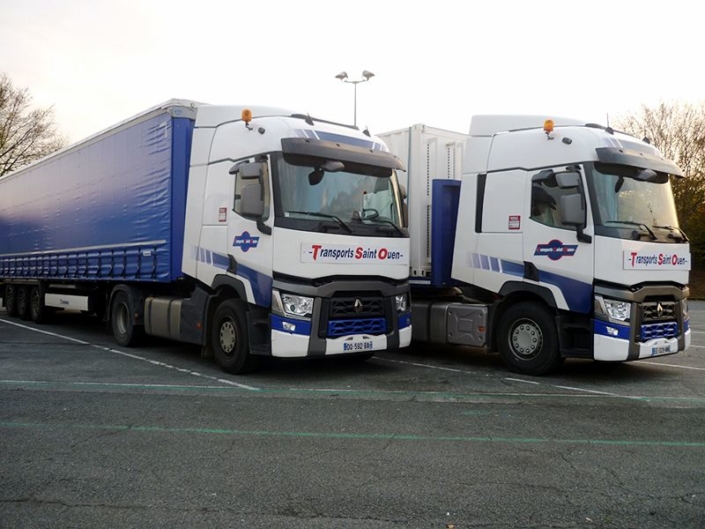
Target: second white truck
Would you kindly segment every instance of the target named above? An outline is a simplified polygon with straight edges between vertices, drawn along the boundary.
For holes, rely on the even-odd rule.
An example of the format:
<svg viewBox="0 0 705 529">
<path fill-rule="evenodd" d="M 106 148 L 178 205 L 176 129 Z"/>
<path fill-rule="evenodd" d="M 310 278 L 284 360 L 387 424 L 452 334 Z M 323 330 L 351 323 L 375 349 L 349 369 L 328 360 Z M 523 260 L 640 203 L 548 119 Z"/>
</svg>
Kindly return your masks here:
<svg viewBox="0 0 705 529">
<path fill-rule="evenodd" d="M 411 239 L 410 280 L 412 287 L 413 340 L 424 342 L 465 345 L 497 350 L 511 371 L 533 375 L 550 373 L 569 357 L 621 362 L 677 353 L 689 347 L 688 276 L 691 262 L 688 239 L 679 227 L 669 176 L 683 177 L 681 170 L 646 142 L 607 128 L 572 119 L 549 119 L 545 116 L 488 115 L 473 117 L 469 135 L 419 125 L 379 135 L 407 167 L 407 174 L 400 173 L 400 182 L 408 190 L 407 211 Z"/>
</svg>

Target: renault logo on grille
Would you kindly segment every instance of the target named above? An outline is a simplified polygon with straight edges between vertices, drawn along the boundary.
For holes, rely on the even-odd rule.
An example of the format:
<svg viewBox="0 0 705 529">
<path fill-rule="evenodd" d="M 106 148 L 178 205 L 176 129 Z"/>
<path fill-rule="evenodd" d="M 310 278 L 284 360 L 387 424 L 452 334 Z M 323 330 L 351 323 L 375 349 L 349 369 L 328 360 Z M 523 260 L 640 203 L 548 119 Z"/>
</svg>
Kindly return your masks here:
<svg viewBox="0 0 705 529">
<path fill-rule="evenodd" d="M 657 315 L 659 318 L 663 316 L 663 314 L 664 310 L 662 305 L 660 304 L 662 303 L 658 303 L 656 309 Z"/>
<path fill-rule="evenodd" d="M 356 298 L 353 307 L 354 307 L 354 311 L 357 313 L 361 312 L 363 308 L 363 304 L 361 300 L 362 299 Z"/>
</svg>

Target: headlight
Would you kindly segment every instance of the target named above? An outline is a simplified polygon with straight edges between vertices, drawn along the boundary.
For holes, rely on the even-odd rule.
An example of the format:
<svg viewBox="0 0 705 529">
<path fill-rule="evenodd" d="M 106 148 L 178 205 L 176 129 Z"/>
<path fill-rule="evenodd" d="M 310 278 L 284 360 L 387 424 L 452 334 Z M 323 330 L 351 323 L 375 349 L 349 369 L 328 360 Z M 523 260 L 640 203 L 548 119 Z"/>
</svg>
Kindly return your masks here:
<svg viewBox="0 0 705 529">
<path fill-rule="evenodd" d="M 396 309 L 398 313 L 404 313 L 408 311 L 409 304 L 408 301 L 408 296 L 405 292 L 405 294 L 396 295 L 395 298 L 396 305 Z"/>
<path fill-rule="evenodd" d="M 688 317 L 689 312 L 688 305 L 688 300 L 684 298 L 681 302 L 682 306 L 682 311 L 684 320 L 689 318 Z"/>
<path fill-rule="evenodd" d="M 603 296 L 595 296 L 595 300 L 594 307 L 596 315 L 608 318 L 609 320 L 624 322 L 629 321 L 630 315 L 631 303 L 624 301 L 601 298 Z"/>
<path fill-rule="evenodd" d="M 313 309 L 313 298 L 309 297 L 293 295 L 291 294 L 281 293 L 281 306 L 285 314 L 300 317 L 308 317 L 312 315 Z"/>
</svg>

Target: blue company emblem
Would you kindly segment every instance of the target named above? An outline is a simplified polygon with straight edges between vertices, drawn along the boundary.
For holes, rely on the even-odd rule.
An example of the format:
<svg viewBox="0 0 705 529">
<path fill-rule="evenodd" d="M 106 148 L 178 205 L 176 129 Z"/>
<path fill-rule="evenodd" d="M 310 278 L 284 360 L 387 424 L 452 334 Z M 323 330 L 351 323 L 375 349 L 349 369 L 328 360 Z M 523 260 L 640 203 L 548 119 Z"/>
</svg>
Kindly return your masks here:
<svg viewBox="0 0 705 529">
<path fill-rule="evenodd" d="M 233 243 L 233 247 L 239 247 L 243 252 L 247 252 L 250 248 L 257 248 L 260 237 L 258 236 L 251 236 L 248 231 L 244 231 L 241 235 L 235 237 Z"/>
<path fill-rule="evenodd" d="M 577 250 L 577 245 L 565 245 L 560 241 L 555 239 L 546 244 L 541 244 L 537 245 L 534 255 L 537 256 L 545 256 L 554 261 L 556 261 L 564 257 L 570 257 L 574 256 Z"/>
</svg>

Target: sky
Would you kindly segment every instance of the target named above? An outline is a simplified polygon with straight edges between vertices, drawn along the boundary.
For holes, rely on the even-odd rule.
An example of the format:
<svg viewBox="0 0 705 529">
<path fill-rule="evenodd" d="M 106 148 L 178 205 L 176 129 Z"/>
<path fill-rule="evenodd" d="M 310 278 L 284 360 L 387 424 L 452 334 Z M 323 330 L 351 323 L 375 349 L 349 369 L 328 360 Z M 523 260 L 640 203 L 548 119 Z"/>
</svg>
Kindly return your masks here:
<svg viewBox="0 0 705 529">
<path fill-rule="evenodd" d="M 705 47 L 701 35 L 705 5 L 691 0 L 493 1 L 356 0 L 352 2 L 302 0 L 200 1 L 162 0 L 0 0 L 0 71 L 8 74 L 16 87 L 30 89 L 35 107 L 53 107 L 57 126 L 71 144 L 169 99 L 178 98 L 214 104 L 262 105 L 288 108 L 320 118 L 368 128 L 374 135 L 419 124 L 466 133 L 473 114 L 535 114 L 576 118 L 603 124 L 615 118 L 661 102 L 683 102 L 699 104 L 705 101 L 705 70 L 701 63 Z M 361 80 L 364 69 L 376 74 L 369 81 L 355 85 L 342 82 L 334 77 L 345 70 L 351 80 Z"/>
</svg>

